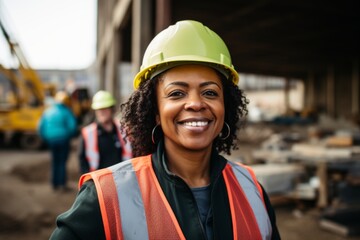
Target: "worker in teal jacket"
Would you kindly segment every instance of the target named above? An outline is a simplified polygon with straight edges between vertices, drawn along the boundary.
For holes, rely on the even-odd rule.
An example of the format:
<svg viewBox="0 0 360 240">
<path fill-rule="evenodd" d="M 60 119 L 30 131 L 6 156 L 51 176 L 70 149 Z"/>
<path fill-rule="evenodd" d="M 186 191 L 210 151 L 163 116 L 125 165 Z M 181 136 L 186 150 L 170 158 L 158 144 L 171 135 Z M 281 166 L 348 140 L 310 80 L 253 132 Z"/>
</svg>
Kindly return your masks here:
<svg viewBox="0 0 360 240">
<path fill-rule="evenodd" d="M 52 173 L 52 186 L 54 190 L 68 190 L 66 183 L 66 164 L 70 151 L 70 144 L 72 137 L 76 136 L 77 128 L 77 124 L 76 119 L 72 112 L 67 105 L 70 100 L 68 96 L 65 92 L 61 91 L 55 95 L 55 103 L 44 112 L 40 120 L 38 128 L 39 133 L 42 139 L 46 142 L 50 149 L 52 158 L 52 167 L 51 165 Z"/>
</svg>

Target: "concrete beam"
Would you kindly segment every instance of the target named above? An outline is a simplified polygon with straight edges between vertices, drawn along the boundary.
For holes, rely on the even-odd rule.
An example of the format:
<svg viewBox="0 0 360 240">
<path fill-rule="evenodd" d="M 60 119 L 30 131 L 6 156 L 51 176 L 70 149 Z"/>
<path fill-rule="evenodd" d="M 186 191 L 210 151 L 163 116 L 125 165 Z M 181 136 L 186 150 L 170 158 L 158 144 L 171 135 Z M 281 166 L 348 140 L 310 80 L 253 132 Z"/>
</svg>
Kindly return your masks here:
<svg viewBox="0 0 360 240">
<path fill-rule="evenodd" d="M 118 69 L 119 54 L 119 50 L 120 40 L 119 33 L 114 33 L 113 37 L 113 41 L 111 42 L 109 50 L 110 50 L 106 56 L 107 57 L 107 61 L 105 73 L 105 79 L 103 79 L 103 81 L 105 80 L 105 90 L 106 90 L 112 93 L 115 98 L 118 99 L 118 86 L 117 77 L 118 73 L 117 69 Z"/>
</svg>

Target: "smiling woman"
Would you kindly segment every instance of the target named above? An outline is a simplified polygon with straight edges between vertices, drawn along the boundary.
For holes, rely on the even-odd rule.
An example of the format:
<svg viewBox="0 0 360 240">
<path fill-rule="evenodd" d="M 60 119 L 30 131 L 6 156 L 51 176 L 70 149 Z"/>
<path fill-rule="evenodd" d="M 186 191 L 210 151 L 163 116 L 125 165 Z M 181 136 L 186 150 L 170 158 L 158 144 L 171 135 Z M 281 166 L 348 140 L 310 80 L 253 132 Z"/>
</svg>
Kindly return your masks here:
<svg viewBox="0 0 360 240">
<path fill-rule="evenodd" d="M 122 118 L 121 122 L 132 145 L 135 158 L 109 168 L 83 175 L 80 180 L 81 189 L 73 208 L 58 218 L 58 227 L 52 235 L 52 239 L 80 239 L 90 237 L 98 239 L 280 239 L 276 224 L 274 212 L 266 193 L 256 179 L 254 173 L 249 167 L 229 161 L 219 154 L 222 152 L 230 154 L 232 149 L 237 147 L 237 133 L 239 124 L 247 112 L 247 99 L 237 85 L 238 75 L 231 63 L 231 57 L 225 44 L 218 35 L 198 21 L 181 21 L 159 33 L 149 45 L 144 55 L 143 64 L 134 81 L 135 90 L 127 102 L 122 105 Z"/>
</svg>

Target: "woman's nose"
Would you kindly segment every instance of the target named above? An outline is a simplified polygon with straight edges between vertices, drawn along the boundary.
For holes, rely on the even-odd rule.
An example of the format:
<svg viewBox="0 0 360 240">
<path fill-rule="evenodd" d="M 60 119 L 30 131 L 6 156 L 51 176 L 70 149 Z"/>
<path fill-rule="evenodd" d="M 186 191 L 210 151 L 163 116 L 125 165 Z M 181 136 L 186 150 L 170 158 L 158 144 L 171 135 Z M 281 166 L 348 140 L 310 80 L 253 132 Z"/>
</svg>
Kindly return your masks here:
<svg viewBox="0 0 360 240">
<path fill-rule="evenodd" d="M 189 95 L 189 96 L 185 105 L 185 109 L 188 110 L 199 111 L 203 109 L 205 109 L 206 105 L 201 97 L 202 96 L 200 96 L 193 94 L 194 95 Z"/>
</svg>

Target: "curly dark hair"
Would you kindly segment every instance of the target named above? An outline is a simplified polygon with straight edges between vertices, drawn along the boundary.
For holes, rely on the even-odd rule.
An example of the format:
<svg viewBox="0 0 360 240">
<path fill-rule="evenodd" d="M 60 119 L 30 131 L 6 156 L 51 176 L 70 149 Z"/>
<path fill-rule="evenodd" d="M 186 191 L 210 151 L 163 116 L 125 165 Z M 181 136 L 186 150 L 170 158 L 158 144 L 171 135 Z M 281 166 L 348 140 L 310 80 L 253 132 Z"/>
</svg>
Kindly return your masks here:
<svg viewBox="0 0 360 240">
<path fill-rule="evenodd" d="M 127 102 L 121 104 L 120 109 L 122 114 L 121 123 L 125 130 L 126 134 L 132 145 L 134 157 L 146 155 L 154 152 L 157 146 L 152 141 L 152 133 L 153 129 L 156 125 L 156 116 L 158 112 L 156 90 L 157 84 L 164 74 L 160 74 L 151 80 L 141 82 L 138 89 L 131 95 Z M 218 152 L 222 152 L 227 154 L 231 154 L 231 149 L 237 149 L 237 131 L 242 127 L 244 122 L 243 119 L 248 114 L 247 105 L 249 102 L 242 90 L 236 85 L 219 73 L 223 86 L 224 96 L 225 116 L 224 120 L 229 125 L 230 131 L 229 136 L 225 139 L 218 137 L 214 140 L 213 145 Z M 225 137 L 228 133 L 228 128 L 224 126 L 223 130 Z M 157 127 L 156 132 L 158 133 L 159 129 Z"/>
</svg>

